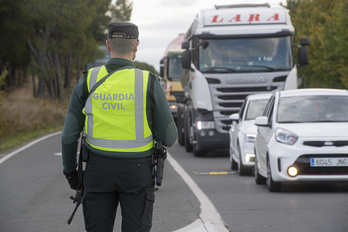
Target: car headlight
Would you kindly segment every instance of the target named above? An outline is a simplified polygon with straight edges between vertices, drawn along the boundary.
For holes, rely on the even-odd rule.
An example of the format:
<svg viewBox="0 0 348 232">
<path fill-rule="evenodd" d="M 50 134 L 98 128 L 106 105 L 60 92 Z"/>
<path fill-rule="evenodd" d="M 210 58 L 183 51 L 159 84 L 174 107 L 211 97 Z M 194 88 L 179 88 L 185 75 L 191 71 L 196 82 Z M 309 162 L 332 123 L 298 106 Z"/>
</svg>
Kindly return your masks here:
<svg viewBox="0 0 348 232">
<path fill-rule="evenodd" d="M 286 144 L 291 145 L 295 144 L 298 138 L 298 136 L 291 132 L 287 130 L 278 128 L 276 131 L 275 138 L 278 142 Z"/>
<path fill-rule="evenodd" d="M 245 134 L 245 141 L 247 142 L 254 143 L 255 142 L 256 134 Z"/>
<path fill-rule="evenodd" d="M 215 129 L 215 122 L 213 121 L 198 121 L 196 125 L 196 126 L 198 130 L 205 129 Z"/>
</svg>

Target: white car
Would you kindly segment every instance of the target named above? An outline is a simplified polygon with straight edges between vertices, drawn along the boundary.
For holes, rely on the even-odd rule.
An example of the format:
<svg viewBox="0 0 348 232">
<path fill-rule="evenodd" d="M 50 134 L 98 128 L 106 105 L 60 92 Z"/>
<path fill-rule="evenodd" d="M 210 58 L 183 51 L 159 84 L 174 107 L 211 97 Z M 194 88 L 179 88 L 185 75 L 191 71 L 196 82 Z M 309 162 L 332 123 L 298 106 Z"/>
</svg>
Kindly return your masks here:
<svg viewBox="0 0 348 232">
<path fill-rule="evenodd" d="M 257 116 L 261 116 L 268 100 L 272 94 L 268 93 L 266 94 L 256 94 L 247 96 L 239 112 L 231 115 L 232 123 L 231 127 L 229 131 L 230 139 L 230 164 L 232 170 L 238 170 L 240 175 L 246 175 L 251 174 L 251 172 L 254 167 L 254 161 L 255 157 L 254 150 L 254 143 L 257 131 L 257 127 L 254 123 L 254 121 Z"/>
<path fill-rule="evenodd" d="M 257 184 L 263 184 L 267 183 L 269 191 L 280 191 L 282 183 L 296 182 L 309 181 L 307 182 L 336 181 L 348 181 L 348 91 L 344 90 L 324 89 L 297 89 L 299 90 L 278 91 L 271 97 L 266 106 L 263 116 L 255 118 L 255 123 L 258 127 L 258 132 L 255 141 L 255 180 Z"/>
</svg>

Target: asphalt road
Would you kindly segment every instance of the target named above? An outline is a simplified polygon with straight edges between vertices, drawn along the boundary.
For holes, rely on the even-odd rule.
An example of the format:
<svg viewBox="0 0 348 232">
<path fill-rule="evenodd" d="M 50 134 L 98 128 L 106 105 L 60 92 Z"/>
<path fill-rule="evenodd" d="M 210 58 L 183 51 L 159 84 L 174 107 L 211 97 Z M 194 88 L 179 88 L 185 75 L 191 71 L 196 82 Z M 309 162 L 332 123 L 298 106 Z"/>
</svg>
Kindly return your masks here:
<svg viewBox="0 0 348 232">
<path fill-rule="evenodd" d="M 284 232 L 288 231 L 315 232 L 348 232 L 348 205 L 347 201 L 348 185 L 344 184 L 286 185 L 280 193 L 270 193 L 265 186 L 256 185 L 252 176 L 239 176 L 229 169 L 229 159 L 226 153 L 220 152 L 210 153 L 208 157 L 199 158 L 190 153 L 186 153 L 183 147 L 176 144 L 169 149 L 170 157 L 166 163 L 164 180 L 163 184 L 156 193 L 156 198 L 152 232 L 188 231 L 192 232 L 209 231 L 223 231 L 218 229 L 216 216 L 220 216 L 226 228 L 224 231 L 243 232 Z M 53 232 L 60 231 L 69 232 L 84 231 L 82 208 L 79 208 L 71 225 L 66 223 L 74 207 L 69 196 L 75 193 L 69 187 L 62 173 L 60 138 L 60 133 L 37 142 L 9 152 L 0 156 L 0 232 L 7 232 Z M 120 213 L 118 213 L 114 231 L 120 231 Z M 172 165 L 175 160 L 184 170 Z"/>
</svg>

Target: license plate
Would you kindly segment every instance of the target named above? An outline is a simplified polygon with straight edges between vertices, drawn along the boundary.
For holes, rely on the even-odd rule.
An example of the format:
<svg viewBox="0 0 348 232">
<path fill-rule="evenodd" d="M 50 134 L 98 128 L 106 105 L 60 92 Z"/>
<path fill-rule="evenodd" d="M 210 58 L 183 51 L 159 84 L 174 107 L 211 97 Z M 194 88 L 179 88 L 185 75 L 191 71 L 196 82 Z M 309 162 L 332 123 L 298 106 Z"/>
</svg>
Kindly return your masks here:
<svg viewBox="0 0 348 232">
<path fill-rule="evenodd" d="M 348 165 L 348 158 L 311 158 L 310 161 L 310 166 L 313 167 L 347 167 Z"/>
</svg>

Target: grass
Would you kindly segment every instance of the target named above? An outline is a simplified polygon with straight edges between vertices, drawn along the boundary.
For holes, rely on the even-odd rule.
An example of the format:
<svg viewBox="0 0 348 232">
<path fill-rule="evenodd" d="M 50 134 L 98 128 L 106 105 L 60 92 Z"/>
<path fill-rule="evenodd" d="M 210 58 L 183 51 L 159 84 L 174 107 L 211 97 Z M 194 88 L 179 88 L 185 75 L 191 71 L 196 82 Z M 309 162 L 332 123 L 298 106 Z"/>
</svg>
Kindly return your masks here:
<svg viewBox="0 0 348 232">
<path fill-rule="evenodd" d="M 40 130 L 32 132 L 24 132 L 4 137 L 5 138 L 0 139 L 0 154 L 2 153 L 6 153 L 11 150 L 21 145 L 39 137 L 50 133 L 56 132 L 61 130 L 62 128 L 60 125 L 59 127 L 53 128 L 47 128 Z"/>
<path fill-rule="evenodd" d="M 32 85 L 31 81 L 27 81 L 27 82 L 6 94 L 0 96 L 0 153 L 5 153 L 29 141 L 44 135 L 61 130 L 63 126 L 68 106 L 68 97 L 63 103 L 53 100 L 41 100 L 35 99 L 32 95 Z"/>
</svg>

